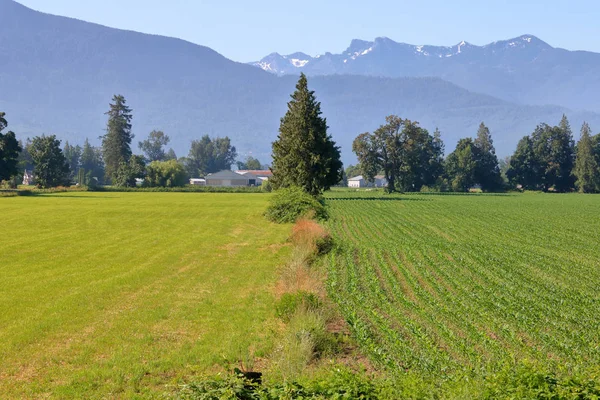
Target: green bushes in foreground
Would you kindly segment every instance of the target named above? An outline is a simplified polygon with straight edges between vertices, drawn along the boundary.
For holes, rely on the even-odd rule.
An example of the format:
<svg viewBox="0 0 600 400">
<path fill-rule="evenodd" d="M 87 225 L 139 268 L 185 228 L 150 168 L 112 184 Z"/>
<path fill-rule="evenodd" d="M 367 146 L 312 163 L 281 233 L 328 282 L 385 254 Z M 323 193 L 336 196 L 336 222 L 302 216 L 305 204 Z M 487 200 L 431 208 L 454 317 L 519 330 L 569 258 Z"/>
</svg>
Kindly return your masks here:
<svg viewBox="0 0 600 400">
<path fill-rule="evenodd" d="M 323 375 L 309 379 L 260 385 L 246 380 L 241 374 L 224 377 L 220 376 L 211 380 L 184 386 L 180 392 L 179 398 L 189 400 L 222 399 L 263 400 L 286 399 L 362 399 L 385 400 L 414 399 L 453 399 L 498 400 L 528 399 L 533 400 L 596 400 L 600 398 L 600 382 L 592 380 L 581 380 L 575 377 L 559 379 L 555 376 L 526 365 L 519 365 L 483 379 L 471 379 L 465 378 L 459 381 L 447 381 L 437 386 L 429 385 L 414 374 L 409 373 L 396 376 L 382 376 L 372 375 L 362 372 L 354 372 L 344 367 L 333 367 Z"/>
<path fill-rule="evenodd" d="M 322 201 L 310 195 L 300 188 L 296 187 L 289 187 L 277 191 L 273 197 L 265 215 L 270 221 L 278 223 L 293 223 L 301 217 L 312 216 L 319 220 L 327 219 L 327 211 Z"/>
<path fill-rule="evenodd" d="M 294 293 L 284 293 L 276 306 L 276 315 L 286 323 L 290 321 L 292 317 L 298 310 L 315 311 L 321 307 L 321 300 L 313 293 L 302 291 Z"/>
</svg>

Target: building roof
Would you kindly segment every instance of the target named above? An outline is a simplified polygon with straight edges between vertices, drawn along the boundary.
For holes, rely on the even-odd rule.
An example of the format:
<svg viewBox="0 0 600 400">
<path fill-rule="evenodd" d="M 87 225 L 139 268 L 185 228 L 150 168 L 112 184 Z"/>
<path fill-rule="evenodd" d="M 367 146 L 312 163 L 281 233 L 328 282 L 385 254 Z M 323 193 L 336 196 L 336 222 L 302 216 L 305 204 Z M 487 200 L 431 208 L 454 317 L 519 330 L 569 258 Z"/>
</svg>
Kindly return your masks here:
<svg viewBox="0 0 600 400">
<path fill-rule="evenodd" d="M 348 179 L 348 181 L 357 181 L 364 180 L 363 176 L 361 175 Z"/>
<path fill-rule="evenodd" d="M 385 175 L 377 175 L 376 174 L 375 179 L 386 179 Z"/>
<path fill-rule="evenodd" d="M 206 176 L 207 181 L 208 180 L 219 179 L 225 180 L 248 179 L 252 179 L 252 177 L 246 175 L 246 176 L 237 173 L 230 170 L 223 170 L 216 173 L 210 174 Z"/>
<path fill-rule="evenodd" d="M 273 175 L 272 171 L 268 170 L 238 170 L 237 173 L 242 175 L 251 174 L 258 177 L 272 177 Z"/>
</svg>

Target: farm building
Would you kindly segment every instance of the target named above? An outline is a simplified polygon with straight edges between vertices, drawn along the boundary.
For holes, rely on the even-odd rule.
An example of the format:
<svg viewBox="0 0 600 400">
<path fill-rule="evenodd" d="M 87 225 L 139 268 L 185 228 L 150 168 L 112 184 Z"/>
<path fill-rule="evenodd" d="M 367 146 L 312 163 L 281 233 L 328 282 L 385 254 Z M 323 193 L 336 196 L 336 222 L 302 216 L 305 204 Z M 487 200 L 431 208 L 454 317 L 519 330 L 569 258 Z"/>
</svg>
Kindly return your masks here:
<svg viewBox="0 0 600 400">
<path fill-rule="evenodd" d="M 257 180 L 256 183 L 257 185 L 261 185 L 265 182 L 269 180 L 273 175 L 272 171 L 268 170 L 239 170 L 235 172 L 237 173 L 245 176 L 249 174 L 255 176 Z"/>
<path fill-rule="evenodd" d="M 358 188 L 365 187 L 367 186 L 367 182 L 365 180 L 362 175 L 361 175 L 348 179 L 348 187 L 353 188 Z"/>
<path fill-rule="evenodd" d="M 375 187 L 379 188 L 387 186 L 387 181 L 383 175 L 379 175 L 375 176 L 375 182 L 370 182 L 366 181 L 362 175 L 352 178 L 348 179 L 348 187 L 353 188 L 358 188 Z"/>
<path fill-rule="evenodd" d="M 206 186 L 219 186 L 223 187 L 238 186 L 253 186 L 257 185 L 257 177 L 249 173 L 244 175 L 228 170 L 223 170 L 213 174 L 206 175 Z"/>
<path fill-rule="evenodd" d="M 190 185 L 199 186 L 206 186 L 206 179 L 198 178 L 191 178 L 189 181 Z"/>
</svg>

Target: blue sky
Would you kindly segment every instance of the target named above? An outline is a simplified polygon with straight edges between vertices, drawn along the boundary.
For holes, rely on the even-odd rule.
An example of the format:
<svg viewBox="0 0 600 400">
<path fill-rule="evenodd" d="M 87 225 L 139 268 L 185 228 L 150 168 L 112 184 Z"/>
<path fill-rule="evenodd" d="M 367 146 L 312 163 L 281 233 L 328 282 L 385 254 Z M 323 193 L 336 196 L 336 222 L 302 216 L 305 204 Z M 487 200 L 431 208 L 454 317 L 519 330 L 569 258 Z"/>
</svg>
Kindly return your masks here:
<svg viewBox="0 0 600 400">
<path fill-rule="evenodd" d="M 597 20 L 600 13 L 600 0 L 503 0 L 452 0 L 360 0 L 308 0 L 296 1 L 272 0 L 17 0 L 22 4 L 41 11 L 73 17 L 113 27 L 176 37 L 210 47 L 229 58 L 243 62 L 254 61 L 274 51 L 285 54 L 301 50 L 313 56 L 327 51 L 340 52 L 345 49 L 353 38 L 371 40 L 379 36 L 386 36 L 394 40 L 414 44 L 453 45 L 463 40 L 480 45 L 525 34 L 533 34 L 556 47 L 600 52 L 600 25 Z"/>
</svg>

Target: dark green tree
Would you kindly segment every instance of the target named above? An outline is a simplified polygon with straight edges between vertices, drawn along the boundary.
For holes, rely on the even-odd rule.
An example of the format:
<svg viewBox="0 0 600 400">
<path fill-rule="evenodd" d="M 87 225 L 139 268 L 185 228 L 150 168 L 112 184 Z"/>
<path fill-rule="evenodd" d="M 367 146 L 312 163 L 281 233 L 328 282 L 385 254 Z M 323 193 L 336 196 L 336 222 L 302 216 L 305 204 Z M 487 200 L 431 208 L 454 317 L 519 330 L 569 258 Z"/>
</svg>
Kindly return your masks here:
<svg viewBox="0 0 600 400">
<path fill-rule="evenodd" d="M 34 138 L 29 149 L 34 165 L 36 182 L 42 187 L 46 188 L 69 184 L 69 166 L 60 146 L 60 141 L 54 136 L 44 136 Z"/>
<path fill-rule="evenodd" d="M 147 139 L 143 141 L 139 142 L 139 148 L 144 154 L 148 162 L 158 161 L 162 161 L 166 160 L 167 156 L 165 152 L 164 148 L 170 141 L 170 137 L 161 131 L 153 130 L 149 135 Z"/>
<path fill-rule="evenodd" d="M 72 180 L 76 178 L 78 172 L 81 166 L 81 159 L 82 149 L 79 145 L 75 146 L 71 146 L 67 140 L 64 146 L 63 153 L 66 159 L 69 166 L 70 172 L 70 177 Z"/>
<path fill-rule="evenodd" d="M 18 168 L 19 155 L 22 149 L 19 143 L 16 139 L 14 132 L 9 131 L 4 134 L 2 132 L 8 125 L 7 121 L 6 121 L 4 112 L 0 112 L 0 181 L 7 180 L 18 173 Z"/>
<path fill-rule="evenodd" d="M 455 150 L 446 158 L 446 173 L 453 190 L 459 192 L 467 192 L 471 187 L 477 183 L 477 173 L 478 149 L 471 138 L 466 138 L 459 141 Z"/>
<path fill-rule="evenodd" d="M 146 175 L 146 165 L 143 156 L 133 155 L 129 158 L 129 162 L 122 162 L 118 169 L 115 177 L 112 182 L 114 186 L 121 187 L 136 187 L 136 179 L 144 179 Z"/>
<path fill-rule="evenodd" d="M 196 177 L 203 176 L 223 170 L 229 170 L 237 157 L 237 152 L 235 147 L 231 145 L 231 141 L 228 137 L 211 139 L 207 134 L 199 140 L 192 141 L 190 151 L 185 161 L 186 166 L 188 173 L 191 177 Z"/>
<path fill-rule="evenodd" d="M 537 161 L 540 166 L 539 185 L 542 190 L 546 191 L 552 188 L 556 191 L 563 192 L 571 190 L 574 186 L 575 179 L 572 174 L 575 156 L 574 149 L 574 143 L 571 131 L 565 116 L 559 126 L 552 127 L 546 124 L 542 124 L 538 126 L 532 136 L 534 144 L 534 151 Z"/>
<path fill-rule="evenodd" d="M 281 119 L 278 138 L 273 144 L 273 161 L 272 165 L 273 177 L 270 182 L 275 189 L 297 186 L 313 196 L 319 195 L 324 191 L 337 184 L 342 178 L 342 166 L 340 149 L 327 132 L 328 128 L 326 119 L 322 117 L 321 104 L 316 100 L 315 92 L 309 90 L 306 76 L 302 73 L 291 97 L 286 115 Z"/>
<path fill-rule="evenodd" d="M 88 139 L 86 139 L 82 150 L 81 159 L 81 167 L 85 172 L 85 182 L 78 182 L 87 185 L 89 185 L 93 179 L 97 182 L 102 182 L 105 174 L 104 171 L 104 164 L 102 158 L 102 152 L 100 148 L 94 147 L 90 144 Z"/>
<path fill-rule="evenodd" d="M 592 193 L 600 190 L 600 169 L 594 151 L 594 146 L 589 125 L 585 121 L 581 129 L 581 136 L 577 146 L 576 162 L 573 173 L 576 178 L 577 178 L 576 185 L 579 191 L 583 193 Z"/>
<path fill-rule="evenodd" d="M 478 149 L 475 153 L 477 157 L 476 163 L 477 163 L 475 175 L 476 182 L 479 183 L 484 191 L 496 191 L 502 188 L 503 183 L 498 161 L 489 128 L 482 122 L 478 130 L 474 145 Z"/>
<path fill-rule="evenodd" d="M 406 191 L 419 191 L 423 185 L 434 185 L 442 172 L 442 159 L 444 147 L 438 130 L 437 136 L 432 136 L 416 122 L 405 120 L 393 115 L 386 118 L 386 124 L 381 126 L 372 133 L 365 133 L 358 136 L 353 143 L 353 150 L 357 156 L 360 164 L 362 174 L 367 181 L 373 181 L 375 176 L 382 170 L 388 183 L 387 190 L 392 193 L 397 190 Z"/>
<path fill-rule="evenodd" d="M 134 136 L 131 132 L 132 127 L 131 122 L 132 118 L 131 109 L 126 105 L 126 101 L 124 97 L 120 95 L 115 95 L 107 113 L 108 117 L 107 130 L 102 139 L 103 157 L 106 177 L 111 180 L 117 178 L 117 171 L 121 168 L 122 164 L 128 164 L 132 154 L 131 145 Z"/>
<path fill-rule="evenodd" d="M 514 154 L 511 158 L 509 167 L 507 171 L 507 177 L 510 183 L 514 186 L 521 185 L 523 189 L 531 190 L 535 190 L 539 188 L 540 180 L 540 166 L 535 154 L 533 140 L 528 136 L 524 136 L 519 142 L 516 150 Z"/>
</svg>

